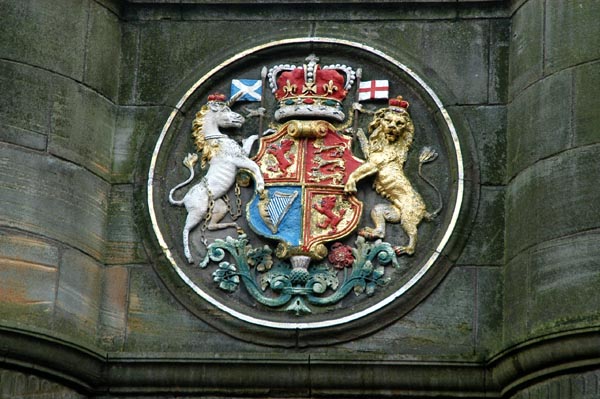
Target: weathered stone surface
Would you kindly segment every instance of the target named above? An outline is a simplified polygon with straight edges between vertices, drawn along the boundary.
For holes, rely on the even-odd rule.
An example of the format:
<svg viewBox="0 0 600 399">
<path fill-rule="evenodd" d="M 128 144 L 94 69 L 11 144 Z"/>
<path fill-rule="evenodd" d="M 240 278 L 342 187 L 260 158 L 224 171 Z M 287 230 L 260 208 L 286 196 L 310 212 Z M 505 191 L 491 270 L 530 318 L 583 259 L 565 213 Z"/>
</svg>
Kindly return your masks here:
<svg viewBox="0 0 600 399">
<path fill-rule="evenodd" d="M 475 353 L 478 354 L 481 360 L 487 359 L 492 355 L 496 354 L 503 348 L 502 343 L 502 331 L 501 321 L 503 317 L 503 268 L 497 267 L 479 267 L 475 269 L 476 277 L 477 301 L 475 327 Z"/>
<path fill-rule="evenodd" d="M 108 212 L 107 243 L 107 248 L 105 258 L 106 264 L 126 264 L 143 262 L 146 258 L 142 246 L 135 227 L 134 212 L 134 208 L 139 205 L 135 202 L 132 185 L 116 185 L 112 187 Z"/>
<path fill-rule="evenodd" d="M 2 15 L 2 24 L 0 24 L 0 52 L 3 58 L 41 67 L 73 78 L 78 80 L 82 80 L 85 49 L 85 41 L 87 21 L 88 1 L 74 0 L 66 0 L 59 3 L 27 0 L 23 1 L 1 1 L 0 6 L 0 15 Z"/>
<path fill-rule="evenodd" d="M 112 161 L 113 138 L 116 118 L 116 106 L 97 93 L 81 85 L 65 79 L 55 88 L 52 97 L 51 123 L 52 127 L 48 145 L 50 153 L 69 160 L 85 167 L 108 180 Z"/>
<path fill-rule="evenodd" d="M 476 292 L 476 268 L 455 267 L 425 301 L 420 304 L 405 316 L 390 326 L 370 336 L 336 346 L 336 350 L 341 352 L 348 351 L 359 351 L 363 353 L 384 354 L 396 354 L 417 356 L 422 359 L 472 359 L 474 354 L 474 327 Z M 330 354 L 335 352 L 331 349 L 313 348 L 314 353 L 325 351 Z"/>
<path fill-rule="evenodd" d="M 118 91 L 120 64 L 120 47 L 121 39 L 119 18 L 108 9 L 94 2 L 90 2 L 89 17 L 89 24 L 86 42 L 86 50 L 84 82 L 115 102 Z"/>
<path fill-rule="evenodd" d="M 0 396 L 4 399 L 83 399 L 86 397 L 73 390 L 57 383 L 34 375 L 28 374 L 13 370 L 0 369 Z"/>
<path fill-rule="evenodd" d="M 143 352 L 151 348 L 153 352 L 209 353 L 214 357 L 224 353 L 241 352 L 264 352 L 264 347 L 244 343 L 234 339 L 210 327 L 184 309 L 158 280 L 156 274 L 147 266 L 130 268 L 130 285 L 127 330 L 127 335 L 123 351 L 128 352 Z M 217 312 L 214 317 L 219 317 Z"/>
<path fill-rule="evenodd" d="M 0 144 L 0 179 L 2 186 L 0 193 L 0 203 L 2 203 L 2 220 L 0 225 L 14 227 L 61 241 L 80 249 L 99 260 L 103 256 L 109 189 L 109 184 L 80 167 L 47 155 L 21 150 L 12 146 Z"/>
<path fill-rule="evenodd" d="M 597 90 L 600 86 L 600 62 L 578 66 L 575 70 L 574 103 L 574 125 L 573 127 L 574 135 L 573 146 L 579 146 L 600 142 L 600 111 L 600 97 Z"/>
<path fill-rule="evenodd" d="M 3 94 L 0 98 L 0 140 L 38 150 L 46 150 L 47 136 L 49 129 L 49 108 L 51 93 L 49 80 L 53 75 L 49 72 L 26 65 L 8 61 L 0 60 L 0 84 Z"/>
<path fill-rule="evenodd" d="M 527 339 L 528 323 L 528 311 L 530 298 L 528 292 L 530 286 L 529 281 L 529 275 L 528 271 L 531 260 L 528 252 L 524 252 L 506 263 L 504 270 L 504 284 L 503 307 L 503 346 L 508 347 Z"/>
<path fill-rule="evenodd" d="M 284 25 L 260 23 L 260 29 L 254 29 L 245 21 L 228 21 L 208 21 L 201 23 L 187 22 L 157 21 L 140 25 L 138 64 L 133 100 L 135 104 L 148 105 L 167 104 L 173 106 L 195 81 L 221 62 L 243 50 L 265 42 L 265 37 L 275 40 L 279 38 L 302 36 L 307 32 L 307 25 L 299 20 Z M 137 45 L 137 40 L 129 40 L 124 45 Z M 206 38 L 214 38 L 218 31 L 219 40 L 211 40 Z M 123 93 L 123 99 L 133 96 Z M 135 71 L 127 71 L 129 75 Z M 133 48 L 125 51 L 135 51 Z M 171 45 L 178 42 L 176 47 Z"/>
<path fill-rule="evenodd" d="M 456 112 L 461 112 L 467 119 L 470 125 L 473 136 L 476 142 L 479 163 L 480 183 L 487 185 L 501 185 L 505 183 L 506 177 L 506 134 L 507 114 L 505 106 L 476 106 L 474 107 L 461 107 L 457 109 L 452 109 Z M 465 147 L 465 151 L 469 151 L 469 147 Z"/>
<path fill-rule="evenodd" d="M 488 102 L 492 104 L 500 103 L 504 103 L 508 102 L 509 70 L 510 38 L 510 20 L 506 19 L 490 20 L 490 38 L 488 50 L 490 54 L 489 89 Z"/>
<path fill-rule="evenodd" d="M 122 24 L 120 28 L 121 32 L 121 36 L 120 45 L 121 49 L 120 60 L 119 83 L 118 89 L 119 91 L 119 104 L 135 104 L 137 97 L 137 72 L 139 56 L 140 30 L 138 24 Z"/>
<path fill-rule="evenodd" d="M 116 124 L 114 143 L 113 163 L 112 170 L 112 181 L 115 183 L 132 183 L 135 170 L 146 170 L 153 148 L 143 148 L 143 141 L 152 144 L 157 140 L 163 126 L 166 121 L 171 110 L 164 107 L 120 107 Z"/>
<path fill-rule="evenodd" d="M 600 232 L 589 232 L 562 239 L 546 242 L 531 249 L 530 280 L 531 285 L 529 294 L 531 299 L 528 315 L 531 332 L 534 336 L 597 324 L 600 320 L 600 297 L 597 293 L 600 282 L 600 273 L 597 262 L 600 257 Z"/>
<path fill-rule="evenodd" d="M 54 245 L 34 237 L 21 234 L 4 228 L 0 233 L 0 304 L 0 318 L 11 323 L 16 323 L 36 329 L 50 326 L 51 322 L 49 316 L 53 311 L 56 293 L 57 270 L 59 258 L 59 249 Z"/>
<path fill-rule="evenodd" d="M 489 63 L 487 51 L 489 29 L 487 22 L 476 20 L 459 20 L 455 22 L 441 21 L 430 21 L 426 23 L 419 21 L 384 22 L 376 24 L 361 22 L 346 24 L 339 22 L 318 24 L 316 28 L 316 36 L 332 36 L 356 41 L 384 51 L 420 74 L 422 78 L 431 84 L 432 80 L 436 83 L 445 85 L 453 95 L 453 99 L 441 98 L 448 105 L 455 101 L 459 104 L 478 104 L 487 102 Z M 433 89 L 437 91 L 441 88 L 434 84 Z M 413 66 L 410 61 L 419 62 Z M 390 95 L 397 95 L 392 91 Z"/>
<path fill-rule="evenodd" d="M 539 79 L 542 75 L 543 69 L 543 32 L 544 0 L 529 0 L 522 5 L 513 16 L 511 34 L 510 52 L 509 61 L 509 79 L 510 83 L 509 90 L 509 95 L 511 98 L 519 94 L 522 89 Z"/>
<path fill-rule="evenodd" d="M 504 187 L 482 187 L 476 221 L 473 227 L 468 241 L 457 263 L 463 265 L 502 265 L 504 256 Z"/>
<path fill-rule="evenodd" d="M 507 157 L 508 163 L 508 178 L 512 178 L 525 168 L 539 160 L 569 148 L 571 140 L 572 123 L 570 111 L 572 102 L 572 73 L 569 69 L 546 78 L 529 87 L 513 100 L 508 109 Z"/>
<path fill-rule="evenodd" d="M 99 318 L 99 311 L 102 299 L 102 265 L 90 257 L 72 249 L 66 249 L 60 262 L 55 315 L 57 319 L 55 330 L 73 338 L 77 341 L 83 341 L 91 344 L 95 343 Z"/>
<path fill-rule="evenodd" d="M 600 144 L 571 150 L 539 162 L 522 173 L 510 184 L 507 190 L 506 237 L 510 238 L 506 242 L 507 260 L 511 259 L 524 249 L 546 241 L 582 231 L 600 227 L 600 214 L 597 203 L 598 196 L 597 183 L 600 179 L 600 164 L 598 160 L 600 153 Z"/>
<path fill-rule="evenodd" d="M 562 398 L 575 399 L 597 399 L 600 395 L 600 370 L 593 370 L 591 371 L 582 371 L 547 379 L 527 387 L 510 397 L 512 399 L 558 399 Z"/>
<path fill-rule="evenodd" d="M 99 345 L 109 350 L 116 351 L 121 350 L 125 338 L 127 317 L 129 282 L 129 272 L 127 267 L 121 266 L 112 266 L 104 269 L 102 274 L 102 287 L 100 296 L 101 300 L 99 316 Z"/>
<path fill-rule="evenodd" d="M 372 3 L 358 2 L 349 3 L 336 1 L 335 6 L 321 1 L 302 2 L 298 1 L 244 2 L 235 1 L 227 2 L 220 2 L 216 7 L 214 2 L 188 2 L 180 6 L 178 1 L 167 1 L 159 7 L 127 7 L 125 11 L 126 18 L 130 20 L 158 20 L 162 19 L 177 20 L 222 21 L 263 21 L 269 24 L 276 20 L 281 26 L 289 21 L 303 21 L 307 25 L 316 21 L 354 21 L 367 20 L 374 21 L 389 20 L 391 15 L 396 16 L 400 19 L 455 19 L 460 11 L 469 17 L 468 8 L 459 9 L 453 4 L 435 4 L 431 6 L 416 7 L 412 4 L 401 4 L 405 1 L 398 2 L 388 1 L 380 2 L 374 7 Z M 491 7 L 480 8 L 479 18 L 483 14 L 490 16 L 495 14 L 495 9 Z M 425 0 L 424 3 L 455 3 L 455 0 Z M 310 8 L 305 5 L 311 3 Z"/>
<path fill-rule="evenodd" d="M 600 25 L 597 20 L 600 16 L 600 0 L 574 0 L 573 1 L 551 2 L 546 3 L 545 43 L 546 73 L 552 73 L 562 69 L 588 61 L 597 60 L 600 56 Z"/>
</svg>

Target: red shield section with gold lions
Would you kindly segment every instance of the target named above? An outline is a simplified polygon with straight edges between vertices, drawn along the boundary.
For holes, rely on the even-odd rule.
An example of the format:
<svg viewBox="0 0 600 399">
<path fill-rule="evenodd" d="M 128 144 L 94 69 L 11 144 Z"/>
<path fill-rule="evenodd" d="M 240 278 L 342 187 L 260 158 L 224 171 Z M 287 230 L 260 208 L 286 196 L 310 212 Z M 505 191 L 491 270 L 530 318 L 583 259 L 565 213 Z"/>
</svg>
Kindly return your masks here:
<svg viewBox="0 0 600 399">
<path fill-rule="evenodd" d="M 348 177 L 363 162 L 353 156 L 351 150 L 351 138 L 338 132 L 332 124 L 322 120 L 312 121 L 292 120 L 281 126 L 275 134 L 261 138 L 260 145 L 255 161 L 259 166 L 265 181 L 265 192 L 260 196 L 256 196 L 249 204 L 247 210 L 248 221 L 252 229 L 259 235 L 279 241 L 276 253 L 279 258 L 286 258 L 293 255 L 307 255 L 314 259 L 321 259 L 327 255 L 327 250 L 323 243 L 344 237 L 355 229 L 361 217 L 363 206 L 355 197 L 344 195 L 343 190 Z"/>
</svg>

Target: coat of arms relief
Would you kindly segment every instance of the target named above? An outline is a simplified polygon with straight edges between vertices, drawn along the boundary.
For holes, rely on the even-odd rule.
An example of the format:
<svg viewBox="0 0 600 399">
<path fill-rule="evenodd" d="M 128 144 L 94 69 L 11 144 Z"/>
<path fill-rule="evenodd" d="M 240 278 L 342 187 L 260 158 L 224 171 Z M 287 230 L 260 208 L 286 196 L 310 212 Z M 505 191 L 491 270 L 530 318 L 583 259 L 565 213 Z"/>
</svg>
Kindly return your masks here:
<svg viewBox="0 0 600 399">
<path fill-rule="evenodd" d="M 449 115 L 433 91 L 411 70 L 393 58 L 363 45 L 334 39 L 306 38 L 275 42 L 249 50 L 214 68 L 189 89 L 169 118 L 157 142 L 148 175 L 148 208 L 163 259 L 157 259 L 155 268 L 167 284 L 174 281 L 171 291 L 201 316 L 217 308 L 228 316 L 206 319 L 210 323 L 236 323 L 248 323 L 288 342 L 287 330 L 328 331 L 353 323 L 366 331 L 377 327 L 379 311 L 401 315 L 432 289 L 428 282 L 437 282 L 451 267 L 444 253 L 460 214 L 463 191 L 463 168 L 459 141 Z"/>
<path fill-rule="evenodd" d="M 212 270 L 213 281 L 224 291 L 244 289 L 261 304 L 301 315 L 312 312 L 312 307 L 334 304 L 350 293 L 371 295 L 392 278 L 400 256 L 409 256 L 415 253 L 420 222 L 434 219 L 442 206 L 438 189 L 421 173 L 423 164 L 435 160 L 437 154 L 433 148 L 422 148 L 418 164 L 419 174 L 438 195 L 437 209 L 432 212 L 403 171 L 416 132 L 408 110 L 409 102 L 400 96 L 387 100 L 386 90 L 373 90 L 362 83 L 353 68 L 341 64 L 321 66 L 316 55 L 309 55 L 303 65 L 278 65 L 271 68 L 265 78 L 277 102 L 272 129 L 252 135 L 239 144 L 222 132 L 221 128 L 241 128 L 245 118 L 230 108 L 244 93 L 240 91 L 227 101 L 224 94 L 212 94 L 197 113 L 191 135 L 197 152 L 186 156 L 183 163 L 189 171 L 189 178 L 170 190 L 169 199 L 172 205 L 186 206 L 187 216 L 182 231 L 183 252 L 188 263 L 195 263 L 189 239 L 191 231 L 199 230 L 206 252 L 197 266 Z M 254 196 L 246 205 L 239 199 L 236 207 L 245 207 L 244 215 L 250 231 L 245 231 L 234 220 L 223 222 L 232 205 L 227 194 L 235 184 L 239 197 L 239 172 L 252 180 Z M 373 187 L 379 196 L 377 204 L 365 204 L 356 197 L 359 182 L 373 175 Z M 369 112 L 358 102 L 361 86 L 369 89 L 367 100 L 383 98 L 388 103 Z M 219 230 L 234 226 L 238 233 L 208 242 L 205 237 L 205 230 Z M 355 96 L 349 121 L 356 126 L 334 126 L 347 118 L 342 101 L 350 94 Z M 386 224 L 401 224 L 406 238 L 386 234 Z M 202 177 L 189 187 L 182 199 L 175 199 L 177 190 L 183 191 L 194 179 L 198 158 Z M 366 133 L 352 121 L 367 112 L 371 119 Z M 360 226 L 361 217 L 365 207 L 371 214 L 371 226 Z M 248 233 L 264 238 L 263 246 L 250 245 Z M 340 241 L 358 229 L 358 234 L 353 246 Z M 257 139 L 259 149 L 251 158 L 252 146 Z M 262 108 L 255 114 L 262 118 L 267 110 Z M 355 139 L 359 144 L 360 151 L 353 152 Z M 355 82 L 359 88 L 352 93 Z"/>
</svg>

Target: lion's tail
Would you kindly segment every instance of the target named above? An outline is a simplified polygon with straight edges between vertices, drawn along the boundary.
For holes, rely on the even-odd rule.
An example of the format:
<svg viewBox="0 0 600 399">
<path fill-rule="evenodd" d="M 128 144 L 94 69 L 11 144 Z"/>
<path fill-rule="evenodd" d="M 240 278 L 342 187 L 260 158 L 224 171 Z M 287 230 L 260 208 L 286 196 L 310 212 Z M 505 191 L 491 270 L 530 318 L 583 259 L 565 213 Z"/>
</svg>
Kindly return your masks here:
<svg viewBox="0 0 600 399">
<path fill-rule="evenodd" d="M 438 153 L 433 148 L 429 147 L 423 147 L 419 155 L 419 160 L 418 173 L 421 178 L 429 185 L 434 189 L 436 193 L 438 198 L 438 202 L 439 206 L 436 210 L 432 212 L 428 212 L 424 217 L 426 220 L 430 221 L 438 216 L 443 207 L 443 203 L 441 194 L 439 190 L 427 177 L 422 174 L 422 165 L 433 161 L 438 158 Z"/>
<path fill-rule="evenodd" d="M 189 154 L 183 159 L 183 164 L 187 167 L 190 172 L 190 177 L 183 182 L 175 186 L 169 193 L 169 202 L 174 205 L 181 206 L 184 204 L 183 200 L 175 200 L 173 197 L 174 192 L 180 188 L 190 183 L 193 179 L 195 175 L 194 171 L 194 167 L 198 160 L 198 154 Z"/>
</svg>

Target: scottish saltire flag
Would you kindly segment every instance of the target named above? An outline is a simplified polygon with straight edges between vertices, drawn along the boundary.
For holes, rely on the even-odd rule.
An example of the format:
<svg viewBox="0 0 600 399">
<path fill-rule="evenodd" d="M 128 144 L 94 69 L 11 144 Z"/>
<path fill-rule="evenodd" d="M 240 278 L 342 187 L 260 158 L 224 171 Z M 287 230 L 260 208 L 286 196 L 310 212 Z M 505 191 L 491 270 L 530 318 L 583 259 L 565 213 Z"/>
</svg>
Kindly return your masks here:
<svg viewBox="0 0 600 399">
<path fill-rule="evenodd" d="M 241 92 L 240 96 L 237 101 L 261 101 L 262 89 L 262 84 L 261 80 L 243 79 L 233 79 L 231 85 L 231 98 L 238 93 Z"/>
<path fill-rule="evenodd" d="M 389 95 L 389 84 L 388 80 L 373 80 L 369 81 L 360 82 L 359 88 L 358 101 L 363 101 L 373 99 L 387 99 Z"/>
</svg>

